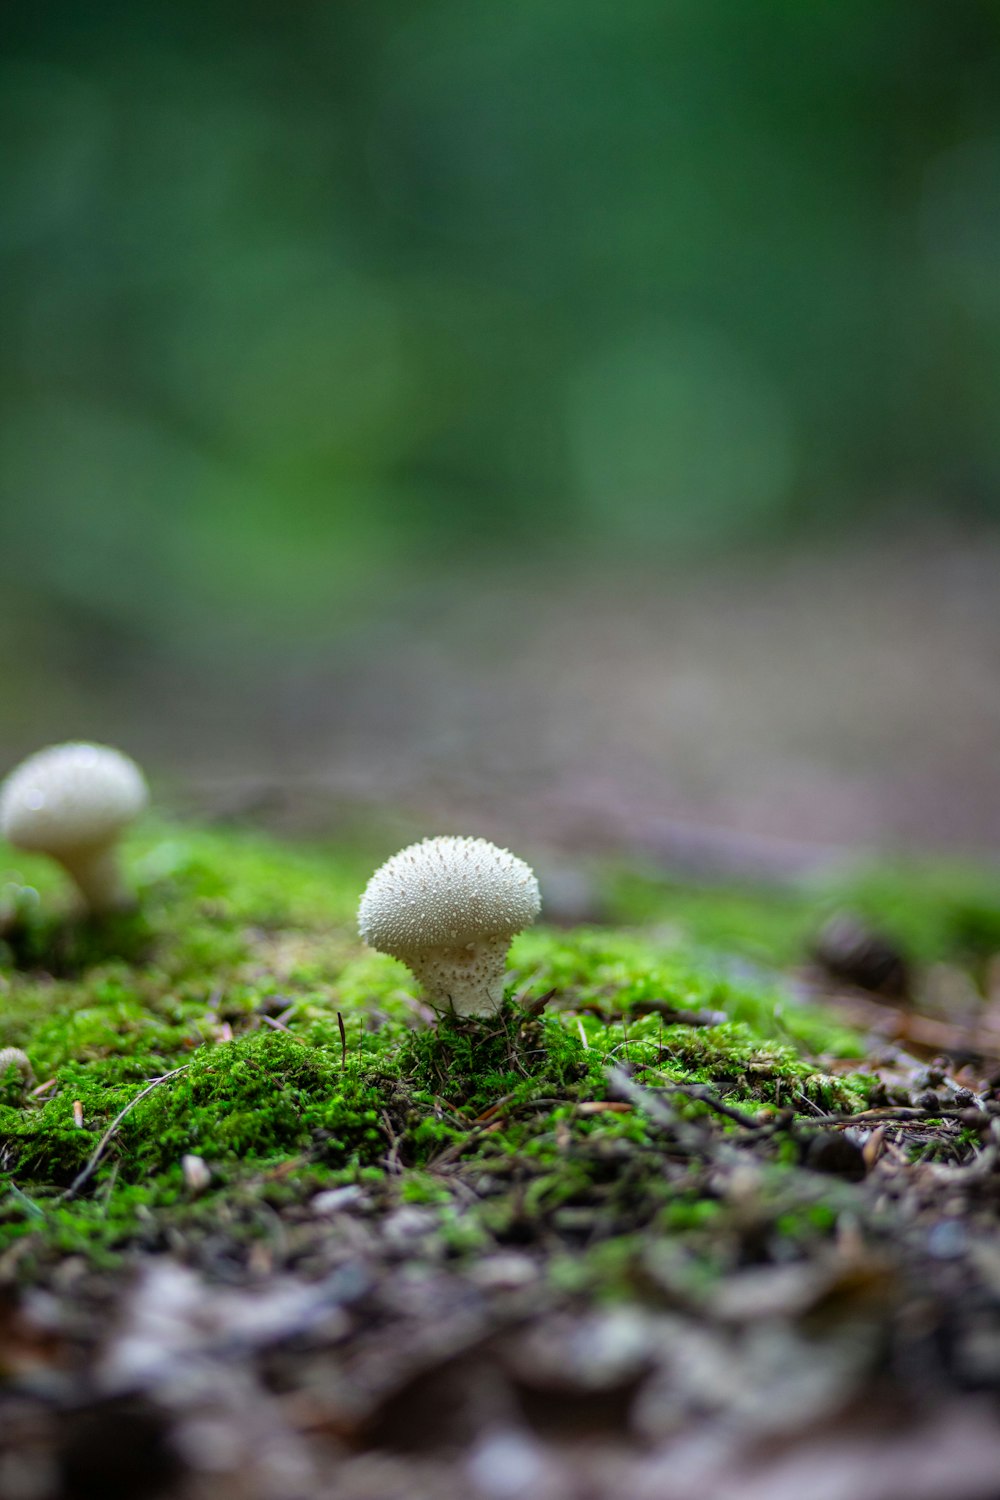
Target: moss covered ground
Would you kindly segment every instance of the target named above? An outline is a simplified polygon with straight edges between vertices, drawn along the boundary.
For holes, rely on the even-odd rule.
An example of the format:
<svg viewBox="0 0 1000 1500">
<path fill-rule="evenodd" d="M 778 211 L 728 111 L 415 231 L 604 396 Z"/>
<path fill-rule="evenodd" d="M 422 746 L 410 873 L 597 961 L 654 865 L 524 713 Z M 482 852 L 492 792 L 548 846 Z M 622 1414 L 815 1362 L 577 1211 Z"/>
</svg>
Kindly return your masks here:
<svg viewBox="0 0 1000 1500">
<path fill-rule="evenodd" d="M 319 1192 L 354 1187 L 389 1206 L 427 1206 L 452 1256 L 473 1255 L 486 1244 L 545 1242 L 556 1275 L 613 1281 L 636 1236 L 684 1236 L 711 1261 L 708 1225 L 735 1208 L 717 1192 L 704 1131 L 735 1149 L 753 1132 L 772 1221 L 793 1244 L 830 1233 L 842 1182 L 801 1170 L 818 1122 L 865 1108 L 873 1083 L 863 1039 L 792 991 L 781 971 L 802 955 L 825 913 L 847 902 L 924 960 L 979 962 L 1000 947 L 1000 881 L 993 876 L 885 870 L 792 891 L 692 889 L 632 873 L 600 877 L 617 925 L 564 931 L 539 926 L 514 941 L 508 1001 L 495 1019 L 434 1024 L 401 965 L 363 949 L 354 932 L 354 910 L 368 873 L 389 850 L 291 848 L 248 834 L 162 825 L 144 829 L 126 850 L 139 912 L 95 926 L 77 918 L 61 874 L 44 860 L 0 855 L 0 1046 L 24 1049 L 34 1074 L 28 1083 L 12 1065 L 0 1083 L 0 1270 L 20 1280 L 42 1277 L 69 1253 L 105 1267 L 151 1249 L 216 1254 L 238 1263 L 303 1216 Z"/>
</svg>

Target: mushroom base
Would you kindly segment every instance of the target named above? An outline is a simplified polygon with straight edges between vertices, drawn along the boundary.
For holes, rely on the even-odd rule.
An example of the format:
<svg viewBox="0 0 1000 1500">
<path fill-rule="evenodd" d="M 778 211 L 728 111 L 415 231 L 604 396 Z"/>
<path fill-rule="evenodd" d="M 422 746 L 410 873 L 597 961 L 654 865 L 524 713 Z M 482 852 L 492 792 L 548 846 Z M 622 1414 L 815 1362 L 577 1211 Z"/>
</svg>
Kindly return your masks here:
<svg viewBox="0 0 1000 1500">
<path fill-rule="evenodd" d="M 124 883 L 115 847 L 101 846 L 61 851 L 53 856 L 57 858 L 77 885 L 91 914 L 97 916 L 126 909 L 135 903 Z"/>
<path fill-rule="evenodd" d="M 498 1011 L 503 1001 L 505 966 L 511 940 L 509 936 L 485 939 L 463 947 L 445 949 L 437 948 L 406 956 L 404 960 L 422 985 L 432 1006 L 436 1009 L 462 1016 L 490 1015 Z"/>
</svg>

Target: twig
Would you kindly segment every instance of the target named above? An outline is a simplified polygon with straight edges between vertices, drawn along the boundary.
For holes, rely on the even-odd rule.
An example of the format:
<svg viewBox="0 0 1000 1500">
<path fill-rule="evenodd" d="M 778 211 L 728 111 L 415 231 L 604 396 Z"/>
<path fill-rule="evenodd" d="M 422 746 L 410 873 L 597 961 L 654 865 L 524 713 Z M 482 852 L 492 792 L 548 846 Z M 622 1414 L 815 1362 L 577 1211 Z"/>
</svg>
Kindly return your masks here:
<svg viewBox="0 0 1000 1500">
<path fill-rule="evenodd" d="M 822 1117 L 823 1111 L 801 1091 L 795 1091 L 793 1095 L 794 1098 L 804 1104 L 812 1111 L 812 1115 L 818 1117 Z"/>
<path fill-rule="evenodd" d="M 734 1164 L 741 1160 L 744 1153 L 735 1145 L 704 1127 L 687 1120 L 674 1109 L 666 1096 L 678 1092 L 690 1097 L 685 1087 L 651 1088 L 639 1084 L 620 1067 L 612 1066 L 604 1071 L 612 1091 L 644 1114 L 655 1125 L 663 1129 L 672 1137 L 675 1148 L 690 1156 L 719 1165 Z M 702 1100 L 712 1108 L 722 1104 L 712 1097 Z M 749 1122 L 757 1129 L 756 1122 L 746 1115 L 739 1123 Z M 722 1106 L 723 1112 L 730 1112 L 731 1106 Z"/>
<path fill-rule="evenodd" d="M 386 1110 L 381 1110 L 381 1117 L 382 1123 L 390 1144 L 390 1149 L 388 1155 L 385 1159 L 385 1164 L 388 1170 L 394 1173 L 400 1173 L 402 1169 L 399 1154 L 400 1141 Z"/>
<path fill-rule="evenodd" d="M 454 1142 L 427 1163 L 427 1171 L 433 1171 L 453 1163 L 471 1146 L 487 1135 L 498 1130 L 503 1122 L 499 1119 L 483 1126 L 476 1126 L 460 1140 Z"/>
<path fill-rule="evenodd" d="M 453 1163 L 470 1147 L 501 1128 L 509 1115 L 526 1110 L 557 1107 L 573 1102 L 563 1098 L 540 1097 L 513 1103 L 514 1096 L 509 1094 L 496 1101 L 472 1122 L 471 1129 L 459 1140 L 454 1142 L 427 1163 L 428 1171 Z"/>
<path fill-rule="evenodd" d="M 989 1113 L 970 1106 L 956 1108 L 952 1106 L 880 1108 L 866 1110 L 855 1113 L 822 1113 L 804 1094 L 798 1093 L 794 1095 L 816 1112 L 812 1116 L 798 1117 L 795 1122 L 797 1127 L 827 1127 L 915 1122 L 937 1119 L 966 1119 L 971 1110 L 987 1118 Z M 668 1083 L 659 1093 L 679 1093 L 698 1100 L 714 1111 L 749 1130 L 769 1132 L 782 1125 L 781 1119 L 757 1119 L 723 1102 L 703 1085 L 691 1085 Z M 785 1121 L 790 1124 L 791 1111 L 785 1110 Z"/>
<path fill-rule="evenodd" d="M 514 1093 L 508 1093 L 492 1103 L 488 1108 L 471 1121 L 474 1126 L 488 1123 L 514 1099 Z"/>
<path fill-rule="evenodd" d="M 661 1091 L 668 1094 L 678 1094 L 704 1103 L 709 1109 L 747 1129 L 756 1131 L 771 1125 L 774 1121 L 760 1121 L 735 1107 L 725 1103 L 716 1096 L 704 1085 L 689 1085 L 673 1083 L 667 1083 Z"/>
<path fill-rule="evenodd" d="M 120 1161 L 116 1160 L 113 1165 L 105 1186 L 101 1216 L 106 1219 L 109 1211 L 110 1201 L 120 1170 Z"/>
<path fill-rule="evenodd" d="M 675 1007 L 668 1002 L 655 1000 L 631 1001 L 624 1009 L 618 1009 L 593 1001 L 573 1004 L 569 1008 L 575 1012 L 592 1015 L 606 1023 L 623 1022 L 632 1017 L 655 1015 L 661 1019 L 660 1046 L 664 1045 L 662 1039 L 662 1024 L 695 1027 L 709 1027 L 721 1024 L 728 1018 L 725 1012 L 708 1010 L 690 1010 Z"/>
<path fill-rule="evenodd" d="M 108 1127 L 84 1168 L 60 1197 L 60 1201 L 68 1201 L 75 1196 L 95 1172 L 111 1139 L 123 1121 L 136 1105 L 161 1084 L 170 1080 L 188 1069 L 188 1063 L 153 1080 L 122 1109 Z"/>
<path fill-rule="evenodd" d="M 695 1010 L 675 1007 L 670 1002 L 652 999 L 631 1001 L 627 1007 L 627 1013 L 634 1016 L 658 1015 L 669 1024 L 683 1025 L 693 1027 L 708 1027 L 723 1024 L 728 1018 L 726 1012 L 715 1010 Z"/>
<path fill-rule="evenodd" d="M 632 1113 L 634 1109 L 633 1104 L 623 1101 L 608 1101 L 585 1101 L 575 1106 L 575 1113 L 582 1117 L 595 1116 L 604 1113 Z"/>
<path fill-rule="evenodd" d="M 289 1033 L 289 1029 L 280 1018 L 271 1017 L 265 1014 L 261 1014 L 260 1019 L 263 1023 L 275 1030 L 280 1032 Z"/>
<path fill-rule="evenodd" d="M 348 1045 L 345 1025 L 342 1014 L 339 1010 L 337 1013 L 337 1020 L 341 1040 L 342 1060 L 342 1069 L 346 1070 Z"/>
<path fill-rule="evenodd" d="M 699 1131 L 680 1118 L 663 1097 L 665 1091 L 643 1087 L 634 1081 L 625 1070 L 617 1066 L 611 1066 L 605 1069 L 605 1075 L 614 1093 L 644 1114 L 655 1124 L 671 1132 L 678 1143 L 698 1155 L 705 1155 L 707 1143 Z"/>
<path fill-rule="evenodd" d="M 852 1114 L 828 1114 L 809 1119 L 807 1124 L 828 1126 L 896 1122 L 900 1123 L 941 1119 L 966 1119 L 970 1113 L 985 1118 L 991 1118 L 990 1112 L 971 1106 L 958 1107 L 944 1106 L 925 1107 L 875 1108 Z"/>
<path fill-rule="evenodd" d="M 20 1189 L 14 1182 L 10 1180 L 7 1190 L 32 1218 L 44 1218 L 44 1211 L 39 1204 Z"/>
<path fill-rule="evenodd" d="M 974 1106 L 894 1107 L 875 1108 L 853 1113 L 824 1113 L 800 1091 L 794 1097 L 810 1108 L 814 1114 L 796 1120 L 796 1125 L 814 1127 L 847 1126 L 857 1124 L 901 1123 L 937 1119 L 966 1119 L 971 1111 L 986 1118 L 990 1113 Z M 658 1093 L 679 1093 L 701 1101 L 709 1108 L 749 1130 L 770 1132 L 781 1120 L 755 1118 L 722 1101 L 704 1085 L 674 1083 L 668 1080 Z M 792 1112 L 786 1109 L 785 1117 L 787 1122 Z"/>
</svg>

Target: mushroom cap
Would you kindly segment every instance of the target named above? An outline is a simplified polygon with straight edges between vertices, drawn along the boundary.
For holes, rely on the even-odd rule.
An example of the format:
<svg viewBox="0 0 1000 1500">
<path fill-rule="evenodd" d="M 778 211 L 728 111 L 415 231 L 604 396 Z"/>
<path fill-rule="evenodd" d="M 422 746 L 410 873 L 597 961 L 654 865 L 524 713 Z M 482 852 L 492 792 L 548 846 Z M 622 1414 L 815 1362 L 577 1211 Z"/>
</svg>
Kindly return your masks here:
<svg viewBox="0 0 1000 1500">
<path fill-rule="evenodd" d="M 509 852 L 479 838 L 439 837 L 412 844 L 389 859 L 372 876 L 359 904 L 359 930 L 364 941 L 375 950 L 403 959 L 427 949 L 464 947 L 489 937 L 510 937 L 533 922 L 540 910 L 540 894 L 537 880 L 529 865 Z"/>
<path fill-rule="evenodd" d="M 44 749 L 27 758 L 10 773 L 0 789 L 0 832 L 9 843 L 21 849 L 54 854 L 100 846 L 111 840 L 144 809 L 149 795 L 142 772 L 132 760 L 113 748 L 84 743 L 69 743 Z"/>
</svg>

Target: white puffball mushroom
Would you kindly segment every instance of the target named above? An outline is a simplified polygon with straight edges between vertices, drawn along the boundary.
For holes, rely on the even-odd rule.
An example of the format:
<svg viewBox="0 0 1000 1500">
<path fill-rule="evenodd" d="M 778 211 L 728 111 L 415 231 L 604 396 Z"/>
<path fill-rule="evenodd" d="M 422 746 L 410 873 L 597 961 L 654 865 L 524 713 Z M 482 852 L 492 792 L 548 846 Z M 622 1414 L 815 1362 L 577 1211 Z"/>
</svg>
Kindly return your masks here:
<svg viewBox="0 0 1000 1500">
<path fill-rule="evenodd" d="M 536 919 L 540 909 L 539 885 L 533 871 L 524 861 L 487 841 L 475 838 L 439 837 L 412 844 L 392 857 L 373 874 L 361 899 L 358 916 L 360 934 L 369 947 L 403 961 L 422 984 L 433 1007 L 460 1015 L 483 1015 L 495 1012 L 502 1004 L 505 961 L 513 936 Z"/>
<path fill-rule="evenodd" d="M 149 793 L 142 772 L 132 760 L 113 748 L 87 743 L 69 743 L 44 749 L 27 758 L 10 773 L 0 789 L 0 835 L 20 850 L 44 853 L 61 863 L 78 887 L 91 913 L 102 914 L 131 904 L 119 867 L 117 845 L 122 833 L 146 806 Z"/>
</svg>

